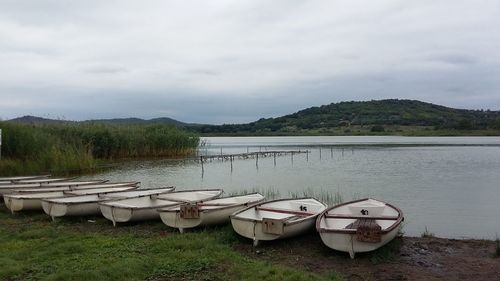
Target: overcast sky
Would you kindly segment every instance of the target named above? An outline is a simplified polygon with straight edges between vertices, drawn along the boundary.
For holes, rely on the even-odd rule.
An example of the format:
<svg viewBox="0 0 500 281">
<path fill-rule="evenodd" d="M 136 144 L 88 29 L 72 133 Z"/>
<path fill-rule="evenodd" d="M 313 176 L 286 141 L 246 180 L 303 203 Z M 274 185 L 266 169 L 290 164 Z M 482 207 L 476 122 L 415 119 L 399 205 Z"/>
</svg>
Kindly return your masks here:
<svg viewBox="0 0 500 281">
<path fill-rule="evenodd" d="M 214 123 L 236 123 L 283 115 L 308 107 L 342 101 L 394 98 L 414 99 L 460 108 L 500 110 L 500 1 L 421 0 L 417 1 L 332 1 L 255 1 L 118 1 L 88 0 L 82 1 L 0 0 L 0 118 L 7 119 L 30 114 L 44 117 L 77 120 L 99 118 L 138 117 L 143 118 L 170 117 L 187 122 Z"/>
</svg>

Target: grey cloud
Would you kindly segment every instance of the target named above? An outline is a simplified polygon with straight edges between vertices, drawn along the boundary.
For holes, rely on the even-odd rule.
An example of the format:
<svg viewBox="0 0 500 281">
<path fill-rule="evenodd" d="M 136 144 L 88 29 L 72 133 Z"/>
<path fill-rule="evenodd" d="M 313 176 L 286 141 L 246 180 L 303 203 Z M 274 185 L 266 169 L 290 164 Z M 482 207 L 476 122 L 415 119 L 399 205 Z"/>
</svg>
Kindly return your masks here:
<svg viewBox="0 0 500 281">
<path fill-rule="evenodd" d="M 208 69 L 192 69 L 194 70 L 190 70 L 186 73 L 192 74 L 205 75 L 214 76 L 220 74 L 216 71 L 215 71 Z"/>
<path fill-rule="evenodd" d="M 446 55 L 442 55 L 431 57 L 430 60 L 438 61 L 451 64 L 462 65 L 469 65 L 478 63 L 479 60 L 475 57 L 470 55 L 456 54 L 448 54 Z"/>
<path fill-rule="evenodd" d="M 92 66 L 84 68 L 84 72 L 98 74 L 109 74 L 126 72 L 129 70 L 128 69 L 124 67 L 118 66 L 110 66 L 102 65 L 98 65 L 96 66 Z"/>
<path fill-rule="evenodd" d="M 0 1 L 0 118 L 10 118 L 29 113 L 43 115 L 48 113 L 73 119 L 124 117 L 133 116 L 147 118 L 166 116 L 189 122 L 210 123 L 246 122 L 293 112 L 306 107 L 347 100 L 366 100 L 386 98 L 412 98 L 462 108 L 483 108 L 500 109 L 500 54 L 500 38 L 499 1 L 487 0 L 478 5 L 467 0 L 424 1 L 412 2 L 383 0 L 376 3 L 363 1 L 239 1 L 235 2 L 219 1 L 192 2 L 188 1 L 109 2 L 93 0 L 83 2 L 41 1 Z"/>
</svg>

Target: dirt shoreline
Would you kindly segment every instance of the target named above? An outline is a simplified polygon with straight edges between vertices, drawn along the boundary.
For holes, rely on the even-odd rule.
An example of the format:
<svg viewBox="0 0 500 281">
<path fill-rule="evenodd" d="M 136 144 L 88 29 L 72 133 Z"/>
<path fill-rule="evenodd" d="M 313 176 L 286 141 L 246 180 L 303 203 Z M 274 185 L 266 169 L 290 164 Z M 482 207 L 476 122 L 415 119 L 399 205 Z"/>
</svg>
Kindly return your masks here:
<svg viewBox="0 0 500 281">
<path fill-rule="evenodd" d="M 348 254 L 330 249 L 323 244 L 318 234 L 314 232 L 288 239 L 266 242 L 262 240 L 257 248 L 253 247 L 251 240 L 239 236 L 228 226 L 223 226 L 223 231 L 231 237 L 229 242 L 233 250 L 249 258 L 319 274 L 321 276 L 328 276 L 333 275 L 341 277 L 345 280 L 471 280 L 500 281 L 500 257 L 495 257 L 497 242 L 490 240 L 460 239 L 452 239 L 432 237 L 398 237 L 385 246 L 373 252 L 361 254 L 357 254 L 355 259 L 350 259 Z M 7 209 L 0 202 L 0 212 L 5 213 L 0 221 L 0 225 L 12 231 L 28 231 L 34 228 L 62 228 L 79 233 L 103 233 L 118 237 L 123 233 L 134 233 L 140 237 L 157 237 L 181 235 L 177 231 L 167 228 L 160 222 L 139 223 L 114 228 L 104 219 L 100 217 L 64 219 L 58 224 L 54 224 L 46 217 L 38 212 L 17 214 L 13 216 L 7 213 Z M 218 228 L 197 229 L 192 231 L 212 235 L 222 229 Z"/>
<path fill-rule="evenodd" d="M 253 248 L 251 243 L 234 245 L 235 250 L 253 258 L 262 259 L 270 262 L 298 268 L 308 271 L 323 274 L 334 271 L 346 280 L 487 280 L 500 281 L 500 257 L 495 258 L 496 242 L 488 240 L 465 240 L 428 237 L 399 237 L 384 247 L 372 253 L 358 254 L 354 260 L 349 259 L 348 254 L 332 250 L 324 246 L 317 234 L 312 233 L 306 236 L 280 241 L 264 243 L 259 248 Z"/>
</svg>

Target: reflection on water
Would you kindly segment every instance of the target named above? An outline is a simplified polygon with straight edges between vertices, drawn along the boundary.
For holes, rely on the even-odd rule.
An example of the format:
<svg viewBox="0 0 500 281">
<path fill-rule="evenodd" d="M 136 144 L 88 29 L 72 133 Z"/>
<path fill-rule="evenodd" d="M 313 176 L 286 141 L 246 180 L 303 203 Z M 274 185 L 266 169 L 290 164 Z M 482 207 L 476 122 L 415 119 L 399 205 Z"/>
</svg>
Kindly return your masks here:
<svg viewBox="0 0 500 281">
<path fill-rule="evenodd" d="M 238 153 L 250 151 L 308 149 L 311 153 L 278 157 L 275 166 L 273 157 L 232 161 L 232 171 L 230 161 L 214 161 L 205 163 L 203 177 L 200 163 L 192 160 L 167 160 L 133 161 L 120 164 L 117 168 L 94 175 L 88 178 L 104 178 L 116 181 L 139 180 L 144 187 L 175 185 L 178 189 L 218 187 L 223 188 L 228 195 L 247 191 L 260 191 L 269 197 L 313 196 L 331 203 L 336 201 L 372 197 L 393 203 L 402 209 L 406 219 L 404 231 L 408 235 L 420 235 L 426 228 L 438 236 L 455 237 L 494 238 L 496 233 L 500 233 L 500 138 L 483 137 L 467 138 L 415 138 L 393 137 L 261 137 L 257 138 L 207 138 L 207 146 L 200 149 L 200 154 L 219 154 L 222 146 L 222 153 Z M 456 146 L 464 143 L 470 146 Z M 396 146 L 403 143 L 407 146 Z"/>
</svg>

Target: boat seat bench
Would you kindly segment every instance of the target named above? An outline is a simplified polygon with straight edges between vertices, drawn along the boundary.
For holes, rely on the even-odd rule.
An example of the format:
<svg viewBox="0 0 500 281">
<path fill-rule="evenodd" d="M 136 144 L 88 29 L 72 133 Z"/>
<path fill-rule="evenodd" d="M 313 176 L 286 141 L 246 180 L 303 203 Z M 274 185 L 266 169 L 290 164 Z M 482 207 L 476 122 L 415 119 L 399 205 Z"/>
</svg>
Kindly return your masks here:
<svg viewBox="0 0 500 281">
<path fill-rule="evenodd" d="M 396 216 L 358 216 L 352 215 L 334 214 L 325 214 L 325 218 L 344 219 L 363 219 L 382 220 L 396 220 L 400 217 Z"/>
<path fill-rule="evenodd" d="M 297 211 L 285 209 L 274 208 L 257 206 L 254 208 L 259 211 L 266 211 L 279 213 L 296 215 L 299 216 L 308 216 L 317 215 L 314 213 L 312 213 L 304 211 Z"/>
</svg>

